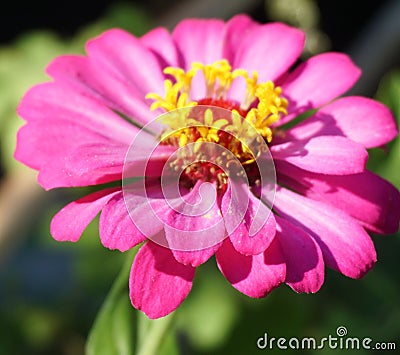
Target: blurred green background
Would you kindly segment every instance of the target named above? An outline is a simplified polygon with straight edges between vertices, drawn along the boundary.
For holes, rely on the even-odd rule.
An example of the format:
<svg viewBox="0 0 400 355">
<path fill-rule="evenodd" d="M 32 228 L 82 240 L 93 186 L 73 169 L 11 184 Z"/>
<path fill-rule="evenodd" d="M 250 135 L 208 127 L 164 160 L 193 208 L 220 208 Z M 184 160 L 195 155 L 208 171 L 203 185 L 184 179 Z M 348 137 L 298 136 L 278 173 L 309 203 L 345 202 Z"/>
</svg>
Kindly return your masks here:
<svg viewBox="0 0 400 355">
<path fill-rule="evenodd" d="M 110 27 L 122 27 L 139 36 L 158 24 L 171 28 L 183 17 L 230 17 L 236 13 L 245 12 L 261 22 L 280 20 L 302 28 L 308 34 L 304 58 L 326 50 L 346 51 L 363 70 L 363 77 L 351 93 L 374 97 L 388 105 L 400 121 L 400 13 L 399 1 L 373 1 L 253 0 L 249 1 L 225 0 L 216 1 L 194 0 L 112 2 L 102 0 L 92 7 L 87 7 L 77 1 L 70 1 L 64 5 L 43 2 L 15 3 L 0 15 L 0 239 L 0 354 L 83 354 L 87 337 L 96 316 L 126 258 L 125 254 L 109 251 L 100 245 L 96 222 L 91 224 L 78 244 L 56 243 L 49 234 L 49 224 L 52 216 L 66 203 L 84 194 L 86 189 L 44 191 L 37 185 L 35 173 L 13 160 L 16 132 L 22 122 L 14 111 L 23 93 L 31 86 L 46 79 L 44 69 L 50 60 L 59 54 L 82 53 L 85 41 Z M 274 337 L 324 337 L 336 334 L 336 327 L 346 326 L 349 336 L 369 337 L 376 341 L 395 342 L 400 349 L 400 272 L 398 266 L 399 236 L 373 236 L 378 254 L 378 264 L 363 280 L 354 281 L 327 269 L 325 285 L 316 295 L 297 295 L 287 287 L 280 287 L 265 299 L 255 301 L 240 294 L 221 276 L 212 260 L 199 268 L 191 294 L 179 309 L 165 332 L 158 333 L 161 346 L 155 354 L 256 354 L 264 352 L 257 348 L 256 341 L 266 333 Z M 135 347 L 137 336 L 141 334 L 139 341 L 146 338 L 146 333 L 157 336 L 157 323 L 148 321 L 129 306 L 126 279 L 122 277 L 122 294 L 117 283 L 111 298 L 117 301 L 104 311 L 95 329 L 106 341 L 132 336 L 125 350 L 110 347 L 106 354 L 131 353 L 130 346 Z M 388 150 L 371 151 L 369 168 L 400 187 L 400 143 L 399 138 L 388 145 Z M 303 354 L 328 353 L 339 350 L 304 350 Z M 98 345 L 99 337 L 92 337 L 93 349 Z M 283 350 L 264 350 L 277 354 Z"/>
</svg>

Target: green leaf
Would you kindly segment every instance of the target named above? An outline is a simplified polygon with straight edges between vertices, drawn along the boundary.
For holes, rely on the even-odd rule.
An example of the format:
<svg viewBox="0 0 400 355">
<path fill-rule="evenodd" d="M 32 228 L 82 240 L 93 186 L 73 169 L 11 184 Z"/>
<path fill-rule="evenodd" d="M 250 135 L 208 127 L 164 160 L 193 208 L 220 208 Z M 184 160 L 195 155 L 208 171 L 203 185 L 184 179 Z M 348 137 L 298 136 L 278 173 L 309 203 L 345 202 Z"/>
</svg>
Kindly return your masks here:
<svg viewBox="0 0 400 355">
<path fill-rule="evenodd" d="M 179 355 L 178 347 L 175 335 L 175 327 L 172 326 L 172 320 L 176 317 L 174 313 L 162 318 L 154 320 L 151 320 L 141 312 L 138 316 L 138 325 L 137 350 L 136 354 L 141 355 L 151 355 L 155 354 L 160 355 Z"/>
<path fill-rule="evenodd" d="M 86 348 L 86 354 L 91 355 L 131 355 L 135 354 L 144 355 L 170 355 L 179 354 L 178 347 L 175 336 L 174 329 L 171 325 L 174 315 L 172 314 L 163 318 L 155 320 L 150 320 L 147 316 L 133 308 L 130 302 L 128 294 L 128 287 L 129 275 L 132 263 L 133 255 L 136 254 L 137 247 L 132 252 L 128 254 L 126 262 L 112 287 L 110 292 L 105 301 L 98 314 L 88 337 Z"/>
<path fill-rule="evenodd" d="M 90 332 L 86 346 L 86 353 L 89 355 L 108 355 L 112 354 L 125 355 L 130 355 L 134 354 L 137 323 L 137 313 L 132 306 L 129 299 L 128 288 L 128 284 L 129 274 L 132 263 L 132 253 L 129 253 L 125 264 L 113 285 L 111 290 L 97 316 L 93 326 Z"/>
<path fill-rule="evenodd" d="M 369 151 L 369 157 L 368 168 L 374 171 L 386 179 L 399 188 L 400 186 L 400 176 L 396 168 L 398 165 L 400 153 L 400 138 L 398 137 L 387 145 L 384 150 L 380 149 L 374 149 Z M 397 121 L 397 123 L 400 127 L 400 72 L 396 71 L 386 75 L 381 82 L 376 97 L 377 99 L 387 105 L 392 111 Z"/>
<path fill-rule="evenodd" d="M 390 107 L 396 117 L 400 117 L 400 102 L 399 98 L 400 92 L 400 71 L 396 71 L 388 74 L 383 78 L 379 86 L 376 96 L 377 99 L 385 104 Z"/>
<path fill-rule="evenodd" d="M 197 270 L 196 281 L 195 286 L 190 295 L 181 307 L 178 322 L 178 326 L 181 332 L 185 334 L 192 345 L 197 349 L 204 351 L 210 351 L 216 347 L 221 346 L 226 341 L 236 322 L 239 316 L 239 311 L 235 296 L 235 289 L 228 287 L 227 283 L 213 264 L 207 264 Z"/>
</svg>

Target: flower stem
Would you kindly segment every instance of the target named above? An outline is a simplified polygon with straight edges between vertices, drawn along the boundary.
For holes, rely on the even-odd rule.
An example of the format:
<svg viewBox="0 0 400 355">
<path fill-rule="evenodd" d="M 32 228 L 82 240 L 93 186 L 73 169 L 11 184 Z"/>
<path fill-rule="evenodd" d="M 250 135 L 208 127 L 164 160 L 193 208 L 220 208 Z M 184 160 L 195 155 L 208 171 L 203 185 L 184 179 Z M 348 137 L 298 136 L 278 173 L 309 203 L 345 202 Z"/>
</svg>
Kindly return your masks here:
<svg viewBox="0 0 400 355">
<path fill-rule="evenodd" d="M 155 320 L 150 320 L 144 315 L 139 316 L 139 332 L 138 337 L 141 341 L 139 345 L 138 355 L 153 355 L 159 353 L 159 350 L 165 338 L 166 333 L 167 333 L 174 318 L 174 314 L 171 314 L 163 318 Z"/>
</svg>

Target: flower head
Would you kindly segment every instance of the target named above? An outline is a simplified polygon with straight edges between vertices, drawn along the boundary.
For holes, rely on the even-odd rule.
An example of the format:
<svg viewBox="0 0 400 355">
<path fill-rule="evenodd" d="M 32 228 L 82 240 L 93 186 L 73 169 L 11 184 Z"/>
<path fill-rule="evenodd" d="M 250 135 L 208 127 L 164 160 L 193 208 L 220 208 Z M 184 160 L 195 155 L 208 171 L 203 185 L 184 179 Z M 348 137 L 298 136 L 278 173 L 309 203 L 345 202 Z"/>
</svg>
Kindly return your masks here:
<svg viewBox="0 0 400 355">
<path fill-rule="evenodd" d="M 364 97 L 341 97 L 358 79 L 360 71 L 345 54 L 323 53 L 293 67 L 302 52 L 304 37 L 303 32 L 280 23 L 259 24 L 242 14 L 228 21 L 194 19 L 182 21 L 171 33 L 159 27 L 139 39 L 121 30 L 111 30 L 88 42 L 85 56 L 63 56 L 55 59 L 46 70 L 54 81 L 33 87 L 23 98 L 17 112 L 28 122 L 19 132 L 16 158 L 39 171 L 39 182 L 45 188 L 96 185 L 98 191 L 67 205 L 51 221 L 51 234 L 58 241 L 77 241 L 89 222 L 100 212 L 100 238 L 105 247 L 125 251 L 144 242 L 135 258 L 130 277 L 130 295 L 132 304 L 152 318 L 164 316 L 177 308 L 190 292 L 196 268 L 215 254 L 219 269 L 234 287 L 250 297 L 263 297 L 284 282 L 297 292 L 317 292 L 323 283 L 325 265 L 349 277 L 358 278 L 370 270 L 376 260 L 375 249 L 367 231 L 383 235 L 397 231 L 400 217 L 400 194 L 391 184 L 366 169 L 367 149 L 384 145 L 395 137 L 398 131 L 390 111 L 380 103 Z M 308 118 L 288 130 L 285 125 L 306 111 L 312 112 Z M 104 188 L 100 185 L 114 181 L 123 181 L 123 188 Z"/>
</svg>

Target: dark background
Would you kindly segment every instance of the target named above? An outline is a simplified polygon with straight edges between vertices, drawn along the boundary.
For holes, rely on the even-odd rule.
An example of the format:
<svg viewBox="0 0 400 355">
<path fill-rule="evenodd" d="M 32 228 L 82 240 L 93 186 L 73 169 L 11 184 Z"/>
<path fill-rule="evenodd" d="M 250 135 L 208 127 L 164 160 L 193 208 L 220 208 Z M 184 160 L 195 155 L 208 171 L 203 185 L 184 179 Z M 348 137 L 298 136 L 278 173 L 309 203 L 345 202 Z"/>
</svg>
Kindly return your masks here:
<svg viewBox="0 0 400 355">
<path fill-rule="evenodd" d="M 7 2 L 7 6 L 3 5 L 1 10 L 0 37 L 1 42 L 9 42 L 25 31 L 40 28 L 54 30 L 64 36 L 73 35 L 81 26 L 98 18 L 115 1 L 105 0 L 98 0 L 94 2 L 88 2 L 75 0 L 67 1 L 19 1 Z M 333 41 L 333 50 L 344 50 L 359 33 L 377 11 L 390 0 L 373 0 L 353 1 L 345 0 L 317 0 L 322 16 L 321 27 Z M 143 1 L 137 0 L 130 2 L 138 4 L 150 14 L 155 17 L 165 14 L 178 4 L 186 1 L 174 0 L 170 1 L 154 0 Z M 252 17 L 264 22 L 268 20 L 265 15 L 263 0 L 259 4 L 251 13 Z"/>
</svg>

